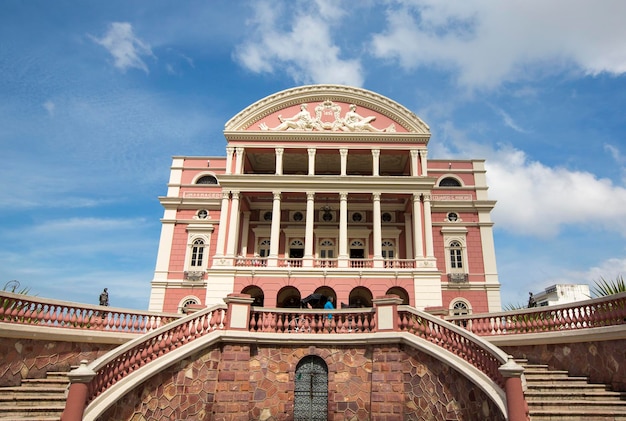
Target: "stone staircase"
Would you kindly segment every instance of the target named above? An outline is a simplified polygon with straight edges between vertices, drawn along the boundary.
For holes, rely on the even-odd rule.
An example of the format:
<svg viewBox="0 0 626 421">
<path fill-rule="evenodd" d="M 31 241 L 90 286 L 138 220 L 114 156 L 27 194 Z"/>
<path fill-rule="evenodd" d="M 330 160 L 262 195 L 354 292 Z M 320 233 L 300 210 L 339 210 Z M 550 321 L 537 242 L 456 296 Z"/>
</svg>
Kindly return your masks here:
<svg viewBox="0 0 626 421">
<path fill-rule="evenodd" d="M 571 421 L 575 420 L 594 421 L 626 421 L 626 393 L 611 391 L 607 385 L 595 384 L 589 384 L 587 377 L 571 377 L 567 371 L 553 370 L 549 369 L 547 365 L 530 364 L 523 359 L 517 362 L 525 367 L 526 387 L 525 396 L 528 404 L 531 421 Z"/>
<path fill-rule="evenodd" d="M 59 421 L 65 405 L 67 388 L 69 384 L 67 373 L 63 372 L 48 372 L 46 378 L 34 379 L 23 379 L 21 386 L 9 387 L 0 387 L 0 421 Z"/>
</svg>

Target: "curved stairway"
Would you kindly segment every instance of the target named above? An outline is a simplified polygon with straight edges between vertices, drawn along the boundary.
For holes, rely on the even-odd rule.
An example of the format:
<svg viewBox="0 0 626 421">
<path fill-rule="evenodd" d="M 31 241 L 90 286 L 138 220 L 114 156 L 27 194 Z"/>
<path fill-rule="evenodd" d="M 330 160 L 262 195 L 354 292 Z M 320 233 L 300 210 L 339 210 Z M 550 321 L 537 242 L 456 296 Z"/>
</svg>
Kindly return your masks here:
<svg viewBox="0 0 626 421">
<path fill-rule="evenodd" d="M 571 421 L 575 420 L 594 421 L 607 421 L 626 420 L 626 393 L 612 391 L 608 386 L 600 384 L 590 384 L 587 377 L 571 377 L 567 371 L 551 370 L 547 365 L 537 364 L 530 364 L 524 360 L 516 361 L 525 367 L 526 387 L 525 396 L 528 404 L 531 421 Z"/>
<path fill-rule="evenodd" d="M 70 383 L 66 372 L 48 372 L 46 378 L 34 379 L 23 379 L 20 386 L 10 387 L 0 387 L 0 421 L 59 421 L 65 405 L 67 388 Z"/>
</svg>

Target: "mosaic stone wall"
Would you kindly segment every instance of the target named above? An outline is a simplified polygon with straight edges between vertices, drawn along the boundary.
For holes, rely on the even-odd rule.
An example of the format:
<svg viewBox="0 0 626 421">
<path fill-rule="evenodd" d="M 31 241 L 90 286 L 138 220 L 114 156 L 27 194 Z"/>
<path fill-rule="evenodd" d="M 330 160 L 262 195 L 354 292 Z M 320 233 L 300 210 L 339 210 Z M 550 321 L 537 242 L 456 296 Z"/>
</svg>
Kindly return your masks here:
<svg viewBox="0 0 626 421">
<path fill-rule="evenodd" d="M 506 352 L 518 358 L 526 358 L 532 363 L 548 364 L 552 369 L 566 370 L 573 376 L 587 376 L 592 383 L 610 384 L 615 391 L 626 391 L 626 339 L 588 342 L 580 343 L 552 344 L 521 346 L 506 346 L 500 347 Z"/>
<path fill-rule="evenodd" d="M 93 361 L 118 345 L 97 344 L 55 341 L 7 338 L 0 338 L 0 347 L 0 386 L 18 386 L 23 378 L 44 378 L 47 371 L 68 371 L 73 367 L 78 366 L 81 360 Z"/>
<path fill-rule="evenodd" d="M 464 377 L 428 355 L 404 346 L 327 347 L 253 346 L 234 344 L 225 345 L 205 350 L 163 371 L 135 389 L 120 400 L 101 417 L 99 421 L 188 420 L 192 421 L 221 420 L 243 421 L 248 420 L 278 421 L 293 419 L 294 377 L 297 363 L 307 355 L 318 355 L 328 366 L 329 420 L 366 420 L 373 419 L 385 421 L 399 420 L 504 420 L 496 406 Z"/>
</svg>

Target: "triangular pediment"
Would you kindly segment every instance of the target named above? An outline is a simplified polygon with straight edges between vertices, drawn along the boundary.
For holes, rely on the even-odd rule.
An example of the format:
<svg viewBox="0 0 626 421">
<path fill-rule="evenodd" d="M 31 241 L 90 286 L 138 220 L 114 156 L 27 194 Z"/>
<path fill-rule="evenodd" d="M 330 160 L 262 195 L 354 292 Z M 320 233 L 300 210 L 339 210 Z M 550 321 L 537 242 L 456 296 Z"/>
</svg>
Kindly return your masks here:
<svg viewBox="0 0 626 421">
<path fill-rule="evenodd" d="M 252 104 L 228 121 L 225 127 L 225 132 L 242 131 L 281 132 L 297 132 L 372 133 L 409 133 L 430 136 L 429 127 L 413 113 L 398 103 L 378 94 L 364 89 L 338 85 L 309 85 L 278 92 Z"/>
</svg>

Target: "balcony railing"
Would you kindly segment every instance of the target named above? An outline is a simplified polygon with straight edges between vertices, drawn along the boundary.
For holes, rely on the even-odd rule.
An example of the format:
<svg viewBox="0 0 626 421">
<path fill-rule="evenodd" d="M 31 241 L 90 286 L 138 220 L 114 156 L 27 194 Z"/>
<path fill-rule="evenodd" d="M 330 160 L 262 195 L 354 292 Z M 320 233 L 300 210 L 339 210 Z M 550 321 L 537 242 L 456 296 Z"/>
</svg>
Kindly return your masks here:
<svg viewBox="0 0 626 421">
<path fill-rule="evenodd" d="M 131 333 L 143 333 L 151 331 L 176 319 L 182 317 L 182 315 L 160 313 L 153 313 L 60 301 L 1 291 L 0 296 L 0 322 L 45 327 Z"/>
<path fill-rule="evenodd" d="M 446 319 L 481 336 L 522 334 L 535 333 L 557 332 L 569 330 L 577 330 L 626 324 L 626 293 L 621 293 L 612 296 L 554 306 L 539 307 L 505 312 L 450 317 Z"/>
<path fill-rule="evenodd" d="M 272 309 L 257 307 L 253 307 L 250 315 L 249 330 L 255 332 L 288 333 L 367 333 L 375 331 L 375 314 L 373 308 L 361 309 L 323 310 L 299 309 Z"/>
</svg>

